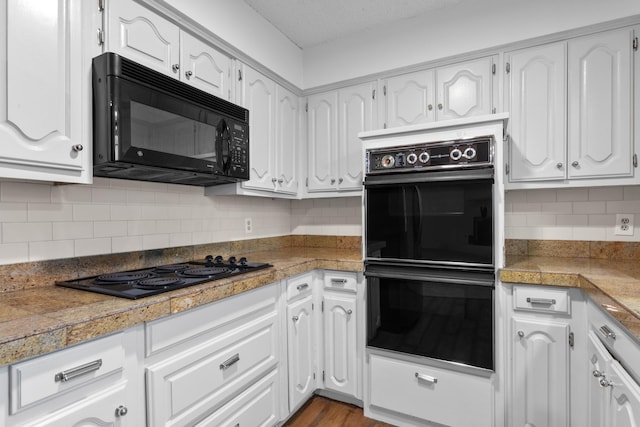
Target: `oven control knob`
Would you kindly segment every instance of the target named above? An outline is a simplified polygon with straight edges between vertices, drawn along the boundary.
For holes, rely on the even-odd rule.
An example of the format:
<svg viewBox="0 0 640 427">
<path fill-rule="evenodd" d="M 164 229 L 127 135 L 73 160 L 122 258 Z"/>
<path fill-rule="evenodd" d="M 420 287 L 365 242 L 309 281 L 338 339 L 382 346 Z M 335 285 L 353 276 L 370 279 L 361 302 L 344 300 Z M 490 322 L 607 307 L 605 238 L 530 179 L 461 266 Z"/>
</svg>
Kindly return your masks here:
<svg viewBox="0 0 640 427">
<path fill-rule="evenodd" d="M 214 257 L 211 255 L 207 255 L 205 258 L 206 263 L 209 264 L 213 262 Z"/>
<path fill-rule="evenodd" d="M 230 256 L 228 260 L 229 264 L 233 264 L 232 265 L 236 264 L 237 259 L 236 258 L 235 256 Z"/>
<path fill-rule="evenodd" d="M 454 149 L 450 151 L 450 158 L 455 161 L 459 160 L 462 156 L 462 153 L 460 149 L 456 148 L 454 148 Z"/>
<path fill-rule="evenodd" d="M 392 168 L 395 164 L 395 160 L 394 156 L 387 154 L 388 155 L 384 155 L 381 160 L 381 164 L 383 168 Z"/>
<path fill-rule="evenodd" d="M 410 164 L 415 164 L 417 160 L 418 157 L 417 156 L 415 153 L 411 153 L 407 155 L 407 162 Z"/>
<path fill-rule="evenodd" d="M 430 157 L 429 153 L 425 151 L 426 152 L 422 152 L 419 156 L 419 159 L 421 163 L 425 163 L 429 162 L 430 158 Z"/>
<path fill-rule="evenodd" d="M 238 262 L 239 262 L 240 265 L 245 266 L 247 265 L 247 258 L 245 257 L 241 257 Z"/>
<path fill-rule="evenodd" d="M 467 159 L 470 160 L 476 157 L 476 149 L 470 146 L 464 150 L 463 156 Z"/>
<path fill-rule="evenodd" d="M 223 262 L 223 257 L 220 255 L 219 255 L 215 257 L 214 262 L 217 264 L 222 264 Z"/>
</svg>

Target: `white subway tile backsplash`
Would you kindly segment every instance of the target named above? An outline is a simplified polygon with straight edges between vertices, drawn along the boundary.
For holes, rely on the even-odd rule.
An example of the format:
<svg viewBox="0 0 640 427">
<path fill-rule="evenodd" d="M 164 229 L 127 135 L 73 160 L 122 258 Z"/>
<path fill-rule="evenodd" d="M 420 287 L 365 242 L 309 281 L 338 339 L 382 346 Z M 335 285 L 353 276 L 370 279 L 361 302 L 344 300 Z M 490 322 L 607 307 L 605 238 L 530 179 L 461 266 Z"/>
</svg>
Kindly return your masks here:
<svg viewBox="0 0 640 427">
<path fill-rule="evenodd" d="M 606 202 L 606 212 L 611 214 L 622 213 L 640 213 L 640 200 L 627 200 L 623 201 L 610 201 Z"/>
<path fill-rule="evenodd" d="M 589 188 L 565 188 L 563 189 L 557 189 L 557 201 L 560 202 L 589 201 Z"/>
<path fill-rule="evenodd" d="M 110 214 L 110 210 L 109 206 L 98 204 L 97 205 L 91 204 L 73 204 L 73 221 L 102 221 L 112 219 Z"/>
<path fill-rule="evenodd" d="M 136 251 L 143 250 L 143 241 L 142 236 L 125 236 L 121 237 L 115 237 L 111 238 L 112 246 L 112 253 L 118 253 Z"/>
<path fill-rule="evenodd" d="M 28 222 L 28 216 L 27 203 L 16 203 L 8 202 L 6 203 L 0 203 L 0 223 L 13 222 Z"/>
<path fill-rule="evenodd" d="M 18 263 L 28 261 L 29 257 L 29 244 L 25 242 L 20 243 L 0 244 L 0 264 L 4 265 L 9 264 Z"/>
<path fill-rule="evenodd" d="M 92 200 L 92 190 L 91 186 L 71 185 L 59 185 L 51 187 L 51 203 L 90 203 Z"/>
<path fill-rule="evenodd" d="M 606 212 L 606 202 L 602 201 L 589 201 L 585 202 L 573 202 L 573 213 L 578 214 L 602 214 Z"/>
<path fill-rule="evenodd" d="M 48 184 L 44 184 L 20 182 L 6 181 L 4 182 L 0 182 L 0 201 L 5 202 L 28 202 L 51 203 L 51 189 L 52 185 Z"/>
<path fill-rule="evenodd" d="M 73 221 L 73 209 L 72 205 L 66 204 L 36 203 L 28 203 L 28 222 L 45 222 L 49 221 L 53 222 L 62 221 Z"/>
<path fill-rule="evenodd" d="M 31 242 L 34 241 L 47 241 L 52 240 L 52 223 L 48 223 L 44 222 L 40 223 L 2 223 L 2 235 L 3 243 Z"/>
<path fill-rule="evenodd" d="M 94 188 L 92 191 L 92 202 L 95 203 L 118 204 L 126 203 L 127 200 L 126 195 L 126 191 L 121 189 L 107 188 Z"/>
<path fill-rule="evenodd" d="M 526 199 L 528 203 L 556 202 L 557 200 L 557 194 L 556 190 L 552 189 L 538 189 L 534 190 L 529 190 L 526 194 Z"/>
<path fill-rule="evenodd" d="M 589 200 L 594 201 L 610 201 L 623 200 L 623 187 L 594 187 L 589 189 Z"/>
<path fill-rule="evenodd" d="M 140 236 L 151 235 L 156 233 L 156 222 L 151 220 L 138 220 L 134 221 L 127 221 L 127 234 L 131 236 L 142 235 Z"/>
<path fill-rule="evenodd" d="M 541 214 L 534 213 L 527 215 L 527 226 L 531 227 L 535 227 L 556 226 L 556 215 L 550 214 Z"/>
<path fill-rule="evenodd" d="M 126 191 L 126 204 L 152 204 L 156 203 L 156 193 L 151 191 Z"/>
<path fill-rule="evenodd" d="M 606 230 L 602 228 L 598 227 L 574 227 L 573 230 L 572 240 L 603 241 L 606 239 Z"/>
<path fill-rule="evenodd" d="M 143 235 L 143 249 L 145 250 L 158 249 L 165 248 L 170 246 L 170 239 L 168 234 L 158 234 L 154 235 Z"/>
<path fill-rule="evenodd" d="M 75 257 L 74 244 L 74 240 L 54 240 L 50 241 L 30 242 L 28 246 L 28 261 L 41 261 L 51 259 L 57 259 Z"/>
<path fill-rule="evenodd" d="M 573 204 L 569 202 L 547 202 L 541 204 L 541 212 L 546 213 L 569 214 L 573 212 Z"/>
<path fill-rule="evenodd" d="M 127 236 L 127 221 L 97 221 L 93 223 L 93 236 L 96 238 L 106 237 Z"/>
<path fill-rule="evenodd" d="M 85 239 L 93 238 L 94 223 L 90 221 L 75 221 L 73 222 L 56 222 L 52 224 L 52 240 Z"/>
<path fill-rule="evenodd" d="M 568 215 L 557 215 L 556 220 L 556 225 L 559 227 L 568 227 L 585 226 L 589 225 L 589 215 L 570 214 Z"/>
<path fill-rule="evenodd" d="M 80 239 L 74 241 L 75 251 L 75 256 L 87 256 L 103 254 L 112 252 L 112 240 L 109 238 L 101 238 L 97 239 Z"/>
</svg>

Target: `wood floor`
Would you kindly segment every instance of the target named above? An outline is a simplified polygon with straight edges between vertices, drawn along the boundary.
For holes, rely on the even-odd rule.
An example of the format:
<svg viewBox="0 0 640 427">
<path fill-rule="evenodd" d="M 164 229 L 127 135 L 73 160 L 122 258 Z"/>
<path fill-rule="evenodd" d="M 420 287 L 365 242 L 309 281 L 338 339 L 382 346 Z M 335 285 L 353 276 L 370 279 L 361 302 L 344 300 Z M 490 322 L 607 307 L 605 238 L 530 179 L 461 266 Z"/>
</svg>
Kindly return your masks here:
<svg viewBox="0 0 640 427">
<path fill-rule="evenodd" d="M 284 427 L 390 427 L 392 425 L 373 420 L 364 416 L 362 408 L 347 403 L 339 402 L 316 395 L 288 420 Z"/>
</svg>

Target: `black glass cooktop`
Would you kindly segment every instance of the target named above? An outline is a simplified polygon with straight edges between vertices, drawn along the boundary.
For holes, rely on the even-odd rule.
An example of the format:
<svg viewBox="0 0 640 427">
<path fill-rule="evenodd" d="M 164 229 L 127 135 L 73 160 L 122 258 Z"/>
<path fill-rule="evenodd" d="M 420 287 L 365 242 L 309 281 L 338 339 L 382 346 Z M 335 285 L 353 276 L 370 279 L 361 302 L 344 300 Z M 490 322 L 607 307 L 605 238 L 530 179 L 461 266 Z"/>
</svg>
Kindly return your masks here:
<svg viewBox="0 0 640 427">
<path fill-rule="evenodd" d="M 204 260 L 158 266 L 142 269 L 119 272 L 64 281 L 57 281 L 55 285 L 131 299 L 136 299 L 215 280 L 238 275 L 270 267 L 270 264 L 249 262 L 245 257 L 237 258 L 233 256 L 225 260 L 222 256 L 207 256 Z"/>
</svg>

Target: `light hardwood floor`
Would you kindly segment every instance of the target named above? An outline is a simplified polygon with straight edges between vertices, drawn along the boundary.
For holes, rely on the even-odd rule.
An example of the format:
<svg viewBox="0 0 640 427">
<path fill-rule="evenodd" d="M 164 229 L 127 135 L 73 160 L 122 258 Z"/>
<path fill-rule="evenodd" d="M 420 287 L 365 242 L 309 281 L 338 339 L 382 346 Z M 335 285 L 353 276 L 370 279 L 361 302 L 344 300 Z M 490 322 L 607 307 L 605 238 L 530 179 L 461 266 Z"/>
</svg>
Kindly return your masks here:
<svg viewBox="0 0 640 427">
<path fill-rule="evenodd" d="M 370 419 L 364 416 L 362 408 L 347 403 L 339 402 L 316 395 L 288 420 L 284 427 L 392 427 L 392 425 Z"/>
</svg>

